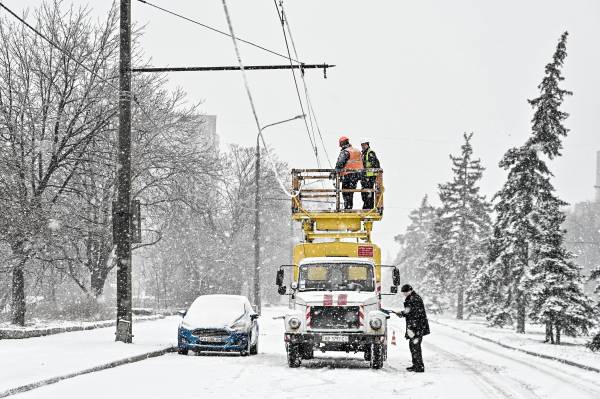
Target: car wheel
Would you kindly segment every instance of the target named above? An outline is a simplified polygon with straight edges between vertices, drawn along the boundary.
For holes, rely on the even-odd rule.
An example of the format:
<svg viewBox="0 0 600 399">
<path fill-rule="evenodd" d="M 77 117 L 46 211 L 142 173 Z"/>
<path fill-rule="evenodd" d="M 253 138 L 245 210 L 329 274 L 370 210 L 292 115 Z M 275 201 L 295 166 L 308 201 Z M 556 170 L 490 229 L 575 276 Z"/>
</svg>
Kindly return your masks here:
<svg viewBox="0 0 600 399">
<path fill-rule="evenodd" d="M 252 340 L 251 332 L 248 336 L 246 346 L 246 348 L 245 348 L 240 351 L 240 355 L 243 356 L 249 356 L 247 355 L 251 354 L 251 338 Z"/>
<path fill-rule="evenodd" d="M 257 336 L 255 344 L 250 346 L 250 355 L 257 355 L 258 353 L 258 336 Z"/>
<path fill-rule="evenodd" d="M 177 353 L 181 355 L 187 355 L 188 353 L 188 349 L 186 348 L 178 348 Z"/>
</svg>

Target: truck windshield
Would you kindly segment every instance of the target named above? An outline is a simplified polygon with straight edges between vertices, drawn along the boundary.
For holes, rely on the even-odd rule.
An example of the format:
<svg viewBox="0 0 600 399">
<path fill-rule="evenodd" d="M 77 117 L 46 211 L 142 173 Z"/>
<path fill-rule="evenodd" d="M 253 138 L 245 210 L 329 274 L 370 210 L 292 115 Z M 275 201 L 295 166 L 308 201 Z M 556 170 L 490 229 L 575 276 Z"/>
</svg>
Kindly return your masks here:
<svg viewBox="0 0 600 399">
<path fill-rule="evenodd" d="M 329 264 L 308 264 L 300 266 L 299 291 L 346 291 L 374 291 L 373 265 L 358 263 L 331 263 Z"/>
</svg>

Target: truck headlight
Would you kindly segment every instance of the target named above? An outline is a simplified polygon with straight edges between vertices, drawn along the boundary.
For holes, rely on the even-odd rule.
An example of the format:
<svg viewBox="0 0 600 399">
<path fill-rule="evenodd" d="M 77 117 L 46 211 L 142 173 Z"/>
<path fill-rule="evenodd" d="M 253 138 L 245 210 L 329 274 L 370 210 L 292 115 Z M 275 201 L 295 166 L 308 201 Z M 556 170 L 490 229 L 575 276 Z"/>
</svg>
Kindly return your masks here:
<svg viewBox="0 0 600 399">
<path fill-rule="evenodd" d="M 377 318 L 374 318 L 369 321 L 370 327 L 374 330 L 378 330 L 382 327 L 382 323 L 381 319 Z"/>
<path fill-rule="evenodd" d="M 288 325 L 293 329 L 297 329 L 301 326 L 301 322 L 299 318 L 295 317 L 293 317 L 288 320 Z"/>
</svg>

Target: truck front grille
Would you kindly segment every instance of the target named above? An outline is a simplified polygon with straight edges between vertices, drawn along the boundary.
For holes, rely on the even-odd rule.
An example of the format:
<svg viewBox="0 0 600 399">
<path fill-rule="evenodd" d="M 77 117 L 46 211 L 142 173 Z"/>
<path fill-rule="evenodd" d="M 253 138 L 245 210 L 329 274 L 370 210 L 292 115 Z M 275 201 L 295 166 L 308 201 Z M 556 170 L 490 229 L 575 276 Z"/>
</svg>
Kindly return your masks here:
<svg viewBox="0 0 600 399">
<path fill-rule="evenodd" d="M 311 329 L 341 329 L 345 330 L 350 329 L 358 329 L 360 326 L 359 311 L 359 306 L 350 306 L 346 307 L 334 306 L 312 306 L 310 309 Z"/>
</svg>

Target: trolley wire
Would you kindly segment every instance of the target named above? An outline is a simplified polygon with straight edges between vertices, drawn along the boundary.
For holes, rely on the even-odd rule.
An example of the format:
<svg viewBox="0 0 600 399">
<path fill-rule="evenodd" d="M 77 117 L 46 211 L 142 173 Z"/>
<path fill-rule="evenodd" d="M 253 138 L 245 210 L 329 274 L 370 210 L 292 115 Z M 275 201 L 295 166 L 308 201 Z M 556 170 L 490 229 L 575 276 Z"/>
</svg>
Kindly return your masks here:
<svg viewBox="0 0 600 399">
<path fill-rule="evenodd" d="M 255 104 L 252 95 L 244 66 L 241 57 L 228 8 L 226 0 L 222 0 L 223 5 L 226 18 L 233 44 L 235 53 L 239 64 L 245 88 L 250 104 L 252 112 L 257 128 L 257 133 L 263 145 L 265 152 L 273 170 L 275 177 L 284 193 L 291 198 L 295 197 L 295 194 L 289 192 L 285 185 L 282 181 L 280 177 L 275 163 L 271 157 L 263 135 Z"/>
<path fill-rule="evenodd" d="M 304 74 L 304 71 L 300 67 L 301 73 L 300 75 L 302 80 L 306 98 L 306 102 L 309 113 L 308 112 L 311 123 L 314 119 L 314 124 L 319 135 L 321 144 L 327 159 L 327 161 L 331 169 L 333 169 L 333 167 L 325 144 L 323 138 L 317 118 L 312 105 L 312 101 L 310 99 L 308 88 Z M 296 59 L 299 59 L 298 53 L 295 44 L 291 30 L 291 28 L 287 14 L 285 12 L 282 0 L 280 0 L 281 14 L 281 19 L 283 23 L 285 23 L 292 47 Z M 314 136 L 314 129 L 313 131 L 313 138 Z"/>
<path fill-rule="evenodd" d="M 37 35 L 72 61 L 84 69 L 92 75 L 118 92 L 120 92 L 120 87 L 119 87 L 97 73 L 78 60 L 70 53 L 30 24 L 28 22 L 6 6 L 0 1 L 0 7 L 2 8 Z M 125 95 L 129 95 L 135 104 L 139 107 L 141 111 L 157 131 L 159 128 L 155 121 L 153 116 L 149 113 L 144 105 L 140 103 L 135 95 L 130 91 Z"/>
<path fill-rule="evenodd" d="M 320 169 L 320 161 L 318 153 L 318 149 L 316 145 L 316 141 L 314 135 L 314 130 L 311 137 L 311 131 L 305 117 L 304 121 L 308 136 L 310 141 L 311 147 L 316 159 L 317 165 Z M 278 17 L 281 23 L 283 33 L 289 61 L 291 66 L 293 64 L 293 60 L 291 57 L 291 52 L 289 46 L 284 24 L 283 15 L 279 11 L 276 0 L 274 0 L 274 5 L 275 5 Z M 301 97 L 299 88 L 294 69 L 291 69 L 294 84 L 296 92 L 302 114 L 306 114 L 303 103 Z"/>
<path fill-rule="evenodd" d="M 136 0 L 139 2 L 174 16 L 187 21 L 215 32 L 228 37 L 232 37 L 231 34 L 218 29 L 190 18 L 176 12 L 170 10 L 149 2 L 145 0 Z M 269 49 L 265 47 L 250 41 L 243 39 L 239 37 L 235 37 L 234 40 L 244 43 L 267 52 L 278 56 L 287 59 L 290 57 L 275 51 Z M 300 63 L 301 62 L 295 59 L 294 58 L 294 62 Z"/>
</svg>

